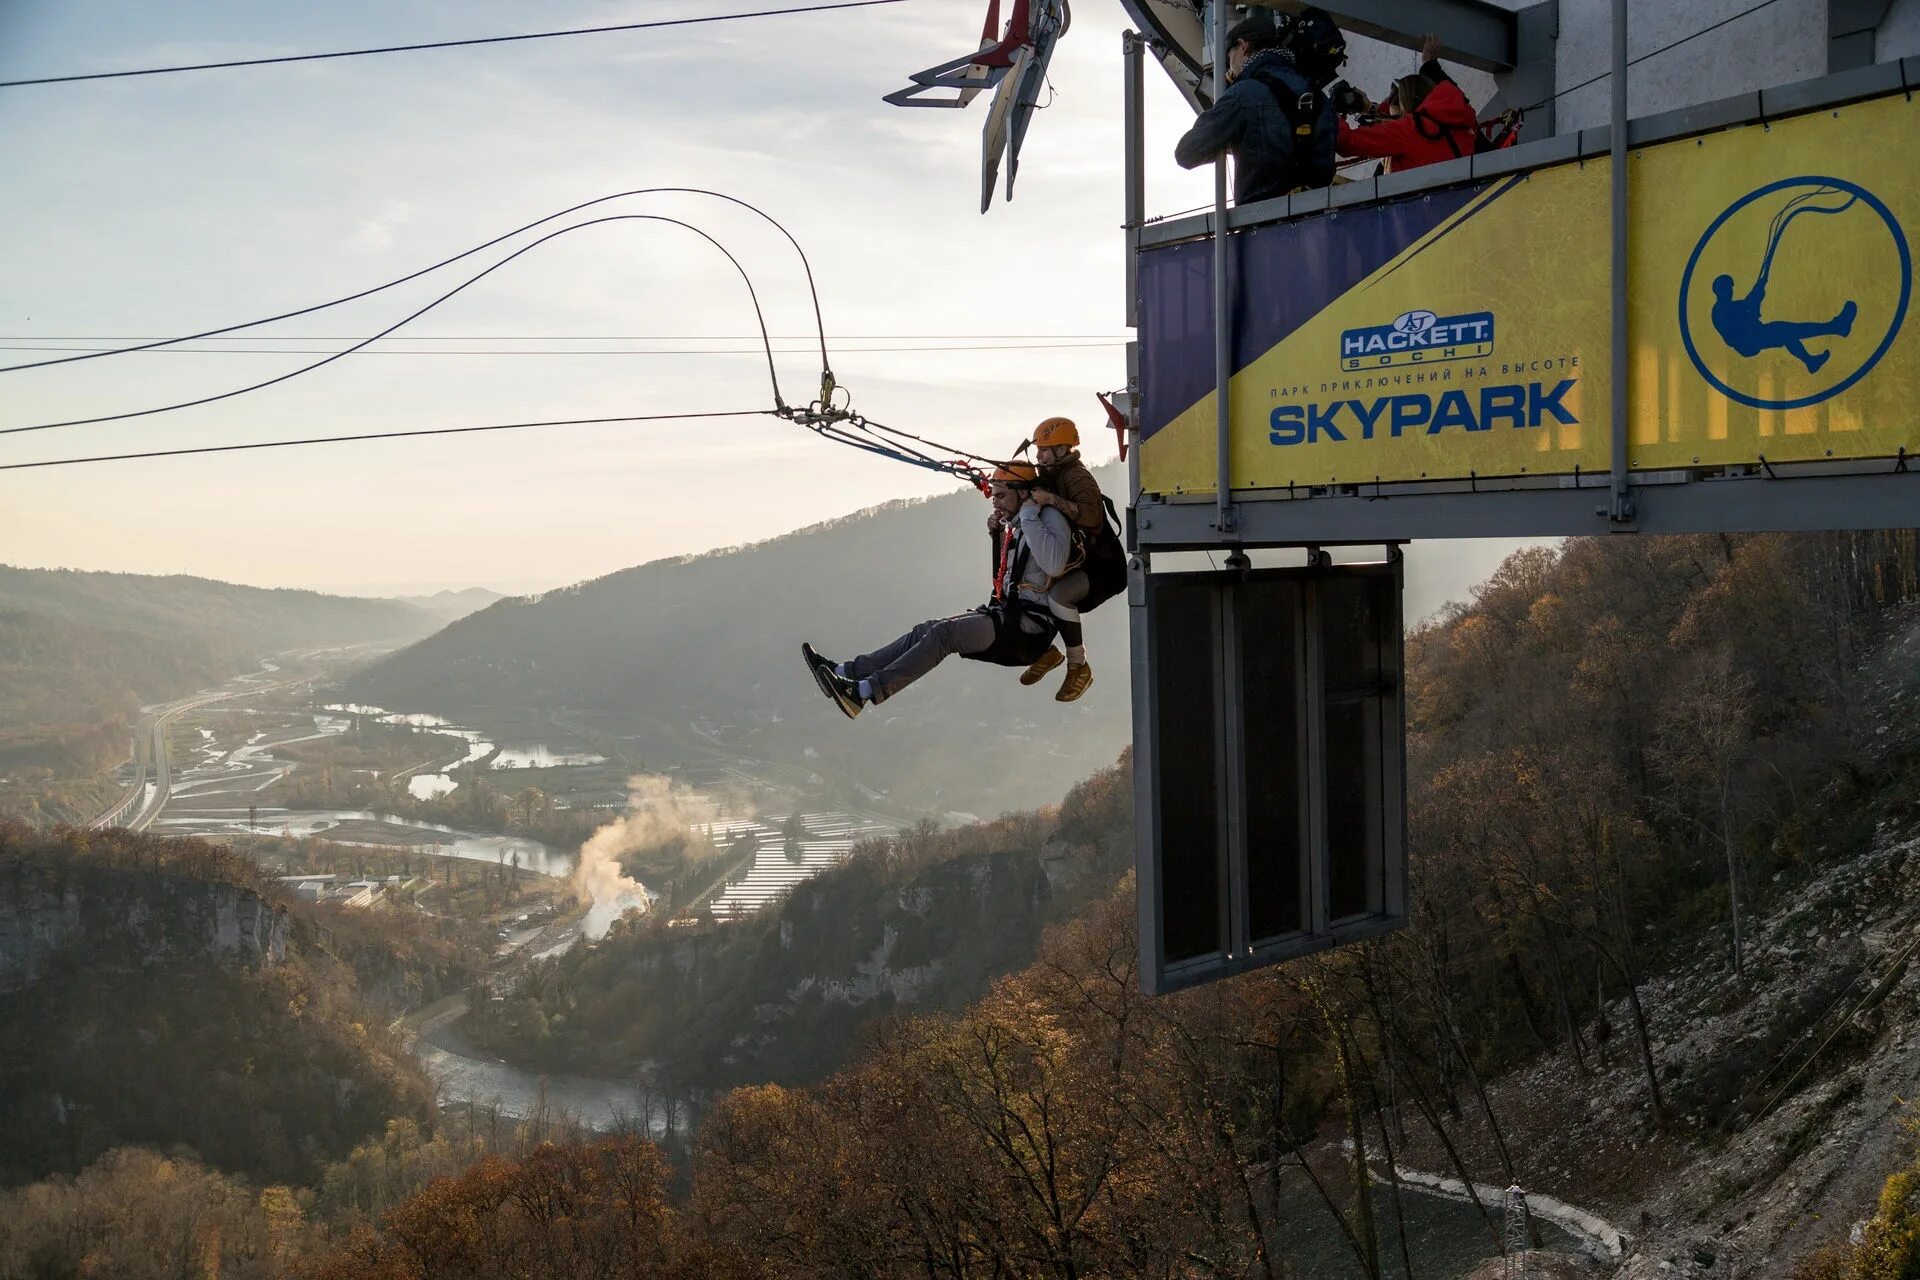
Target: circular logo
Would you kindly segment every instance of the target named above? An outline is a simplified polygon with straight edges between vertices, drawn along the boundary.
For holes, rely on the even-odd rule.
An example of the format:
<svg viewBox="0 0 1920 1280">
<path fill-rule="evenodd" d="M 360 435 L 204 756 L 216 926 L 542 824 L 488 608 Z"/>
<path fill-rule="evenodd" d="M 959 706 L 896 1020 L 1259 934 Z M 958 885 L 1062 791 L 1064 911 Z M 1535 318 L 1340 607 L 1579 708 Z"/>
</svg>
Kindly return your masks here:
<svg viewBox="0 0 1920 1280">
<path fill-rule="evenodd" d="M 1757 409 L 1803 409 L 1847 390 L 1877 366 L 1905 324 L 1912 288 L 1912 256 L 1899 221 L 1877 195 L 1843 178 L 1784 178 L 1741 196 L 1708 226 L 1680 278 L 1680 335 L 1699 375 L 1727 398 Z"/>
<path fill-rule="evenodd" d="M 1684 345 L 1695 368 L 1720 393 L 1741 404 L 1768 410 L 1798 409 L 1825 401 L 1858 382 L 1884 357 L 1903 326 L 1912 292 L 1912 256 L 1899 222 L 1883 201 L 1859 185 L 1837 178 L 1810 176 L 1778 180 L 1739 198 L 1709 225 L 1689 257 L 1679 288 L 1679 319 Z"/>
<path fill-rule="evenodd" d="M 1417 310 L 1405 313 L 1395 319 L 1392 326 L 1396 331 L 1411 335 L 1418 335 L 1433 327 L 1437 322 L 1438 318 L 1436 314 L 1427 310 Z"/>
</svg>

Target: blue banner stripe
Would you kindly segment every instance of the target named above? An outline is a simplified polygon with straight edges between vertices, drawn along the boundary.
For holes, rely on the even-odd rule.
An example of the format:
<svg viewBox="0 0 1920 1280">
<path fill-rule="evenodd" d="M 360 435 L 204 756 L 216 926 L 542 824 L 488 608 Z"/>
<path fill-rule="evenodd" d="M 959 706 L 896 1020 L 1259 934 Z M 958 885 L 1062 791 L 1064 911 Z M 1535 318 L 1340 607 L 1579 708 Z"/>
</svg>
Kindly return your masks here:
<svg viewBox="0 0 1920 1280">
<path fill-rule="evenodd" d="M 1233 372 L 1239 372 L 1457 213 L 1486 190 L 1485 184 L 1412 197 L 1401 201 L 1261 227 L 1234 235 Z M 1150 437 L 1213 390 L 1212 242 L 1196 241 L 1143 253 L 1139 264 L 1142 437 Z"/>
</svg>

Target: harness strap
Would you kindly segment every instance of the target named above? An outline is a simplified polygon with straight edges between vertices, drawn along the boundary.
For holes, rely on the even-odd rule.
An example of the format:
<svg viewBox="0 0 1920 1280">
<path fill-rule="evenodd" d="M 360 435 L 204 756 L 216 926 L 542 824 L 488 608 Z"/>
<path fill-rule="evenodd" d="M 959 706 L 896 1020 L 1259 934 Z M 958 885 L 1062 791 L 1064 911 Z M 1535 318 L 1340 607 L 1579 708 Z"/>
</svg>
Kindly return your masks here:
<svg viewBox="0 0 1920 1280">
<path fill-rule="evenodd" d="M 1430 141 L 1444 140 L 1456 159 L 1471 153 L 1464 151 L 1459 142 L 1454 136 L 1454 130 L 1420 108 L 1416 108 L 1411 114 L 1416 131 L 1422 137 Z M 1425 123 L 1431 123 L 1436 130 L 1432 133 L 1427 132 Z M 1478 139 L 1478 131 L 1476 127 L 1475 132 L 1476 143 Z"/>
<path fill-rule="evenodd" d="M 1274 78 L 1256 74 L 1251 78 L 1267 89 L 1288 119 L 1296 136 L 1311 137 L 1318 114 L 1320 95 L 1316 89 L 1295 96 L 1289 88 Z"/>
</svg>

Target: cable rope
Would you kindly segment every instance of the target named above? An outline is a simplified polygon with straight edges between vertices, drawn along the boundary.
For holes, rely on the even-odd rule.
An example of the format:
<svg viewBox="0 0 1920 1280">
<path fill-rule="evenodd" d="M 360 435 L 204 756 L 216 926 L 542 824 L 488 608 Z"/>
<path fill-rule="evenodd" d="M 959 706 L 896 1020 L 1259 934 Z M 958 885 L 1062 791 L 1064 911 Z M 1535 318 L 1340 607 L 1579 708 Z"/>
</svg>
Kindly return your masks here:
<svg viewBox="0 0 1920 1280">
<path fill-rule="evenodd" d="M 0 429 L 0 435 L 4 435 L 126 420 L 215 403 L 269 387 L 317 369 L 358 351 L 440 305 L 524 254 L 553 239 L 587 227 L 623 221 L 657 221 L 687 228 L 715 246 L 732 264 L 745 283 L 764 336 L 765 322 L 753 283 L 740 262 L 716 238 L 687 222 L 657 214 L 622 214 L 593 219 L 556 230 L 520 248 L 395 323 L 341 351 L 278 376 L 235 389 L 174 404 L 107 415 Z M 776 406 L 784 406 L 777 379 L 770 338 L 765 340 L 767 363 Z"/>
<path fill-rule="evenodd" d="M 1858 194 L 1850 194 L 1843 204 L 1835 207 L 1816 206 L 1808 202 L 1825 195 L 1838 195 L 1842 192 L 1836 188 L 1823 186 L 1814 191 L 1797 196 L 1778 212 L 1770 224 L 1768 245 L 1756 283 L 1756 288 L 1763 290 L 1769 280 L 1774 259 L 1785 232 L 1794 218 L 1806 213 L 1825 214 L 1840 214 L 1854 206 L 1859 200 Z"/>
<path fill-rule="evenodd" d="M 984 489 L 987 483 L 981 467 L 1001 465 L 997 460 L 853 414 L 831 372 L 817 287 L 807 256 L 792 233 L 764 211 L 738 198 L 704 188 L 665 187 L 631 190 L 575 205 L 408 275 L 352 295 L 278 315 L 171 339 L 152 340 L 0 368 L 0 373 L 160 349 L 306 315 L 393 288 L 572 213 L 630 195 L 665 193 L 700 194 L 724 200 L 752 211 L 780 231 L 801 258 L 813 307 L 822 372 L 821 397 L 806 409 L 789 408 L 780 392 L 772 340 L 753 282 L 740 261 L 710 234 L 680 219 L 650 214 L 609 215 L 562 227 L 526 244 L 385 329 L 301 368 L 249 386 L 185 402 L 119 414 L 1 429 L 0 435 L 126 420 L 220 401 L 283 382 L 354 353 L 387 336 L 527 252 L 552 239 L 589 226 L 622 221 L 660 221 L 691 230 L 723 252 L 743 280 L 753 306 L 774 398 L 774 409 L 758 411 L 799 424 L 825 440 L 885 458 L 956 477 Z M 458 434 L 466 431 L 515 429 L 530 425 L 566 425 L 573 422 L 648 420 L 616 418 L 354 435 L 150 451 L 0 465 L 1 470 L 127 460 L 420 435 Z M 628 353 L 571 351 L 533 354 L 595 355 Z M 395 351 L 375 354 L 455 354 L 447 352 Z M 699 354 L 681 349 L 637 354 Z M 265 354 L 313 354 L 282 348 Z M 985 349 L 1022 349 L 1016 344 L 996 344 Z M 489 351 L 470 353 L 490 355 L 522 353 Z M 225 352 L 255 354 L 251 348 Z M 752 352 L 727 351 L 714 354 L 748 354 Z M 294 338 L 267 341 L 314 341 Z"/>
<path fill-rule="evenodd" d="M 0 374 L 137 352 L 229 334 L 311 314 L 359 300 L 409 282 L 547 224 L 598 205 L 632 196 L 656 194 L 695 194 L 722 200 L 750 211 L 774 227 L 788 240 L 802 261 L 813 303 L 823 368 L 828 366 L 823 320 L 809 258 L 786 227 L 759 207 L 735 196 L 705 188 L 670 186 L 635 189 L 606 195 L 570 206 L 396 279 L 333 300 L 258 319 L 171 338 L 141 342 L 103 351 L 0 367 Z"/>
<path fill-rule="evenodd" d="M 425 42 L 316 53 L 176 65 L 109 72 L 85 73 L 2 81 L 0 88 L 12 88 L 305 62 L 438 49 L 488 45 L 687 26 L 868 7 L 899 3 L 903 0 L 836 0 L 800 6 L 512 35 Z"/>
<path fill-rule="evenodd" d="M 0 464 L 1 471 L 280 448 L 326 444 L 520 430 L 566 426 L 601 425 L 744 417 L 771 416 L 771 411 L 765 409 L 737 410 L 550 420 L 460 427 L 415 429 L 269 441 L 250 442 Z"/>
</svg>

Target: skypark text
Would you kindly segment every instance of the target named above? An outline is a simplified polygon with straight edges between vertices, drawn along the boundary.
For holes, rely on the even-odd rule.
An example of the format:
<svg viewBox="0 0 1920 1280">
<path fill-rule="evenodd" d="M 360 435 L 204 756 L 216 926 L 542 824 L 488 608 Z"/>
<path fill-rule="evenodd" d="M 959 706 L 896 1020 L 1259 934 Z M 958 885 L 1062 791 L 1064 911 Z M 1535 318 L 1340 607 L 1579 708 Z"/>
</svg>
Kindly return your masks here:
<svg viewBox="0 0 1920 1280">
<path fill-rule="evenodd" d="M 1276 446 L 1401 436 L 1408 433 L 1435 435 L 1456 427 L 1468 432 L 1489 431 L 1502 424 L 1514 429 L 1537 428 L 1550 420 L 1564 426 L 1577 425 L 1578 420 L 1564 403 L 1578 379 L 1567 379 L 1551 385 L 1539 382 L 1482 386 L 1474 397 L 1464 390 L 1448 391 L 1438 397 L 1415 393 L 1366 400 L 1348 399 L 1319 404 L 1291 404 L 1274 407 L 1270 419 L 1270 442 Z"/>
</svg>

